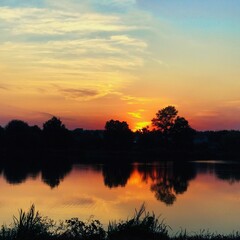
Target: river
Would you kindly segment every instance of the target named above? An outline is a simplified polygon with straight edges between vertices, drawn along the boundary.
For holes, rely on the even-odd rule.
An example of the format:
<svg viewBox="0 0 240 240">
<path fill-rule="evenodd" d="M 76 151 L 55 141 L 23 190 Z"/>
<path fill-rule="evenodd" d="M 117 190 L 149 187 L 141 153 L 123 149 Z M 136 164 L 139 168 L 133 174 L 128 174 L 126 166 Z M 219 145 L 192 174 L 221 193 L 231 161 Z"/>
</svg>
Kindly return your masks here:
<svg viewBox="0 0 240 240">
<path fill-rule="evenodd" d="M 77 217 L 84 221 L 92 217 L 99 220 L 106 226 L 109 221 L 129 218 L 134 214 L 134 210 L 139 208 L 144 203 L 148 211 L 153 211 L 171 228 L 170 232 L 175 233 L 185 229 L 190 233 L 200 232 L 201 229 L 227 234 L 240 229 L 239 223 L 240 219 L 240 164 L 232 162 L 212 161 L 196 161 L 187 163 L 161 162 L 148 164 L 136 163 L 129 165 L 78 164 L 63 169 L 33 170 L 24 171 L 17 169 L 2 168 L 0 178 L 0 224 L 12 222 L 13 215 L 17 216 L 20 208 L 27 210 L 31 204 L 35 204 L 36 208 L 43 216 L 47 216 L 55 220 L 62 220 Z"/>
</svg>

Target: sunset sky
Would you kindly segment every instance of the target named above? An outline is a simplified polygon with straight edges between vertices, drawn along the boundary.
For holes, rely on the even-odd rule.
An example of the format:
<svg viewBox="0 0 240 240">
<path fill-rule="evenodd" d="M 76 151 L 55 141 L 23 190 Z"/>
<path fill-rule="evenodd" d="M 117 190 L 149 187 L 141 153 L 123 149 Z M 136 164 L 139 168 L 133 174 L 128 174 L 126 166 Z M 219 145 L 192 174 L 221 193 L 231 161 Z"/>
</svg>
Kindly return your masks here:
<svg viewBox="0 0 240 240">
<path fill-rule="evenodd" d="M 174 105 L 179 110 L 179 114 L 189 120 L 190 125 L 199 130 L 240 129 L 240 0 L 234 0 L 56 0 L 0 0 L 0 125 L 4 126 L 10 119 L 20 119 L 39 126 L 54 115 L 60 117 L 69 129 L 80 127 L 86 129 L 103 129 L 106 121 L 111 119 L 126 120 L 133 130 L 151 124 L 151 120 L 158 110 L 169 105 Z"/>
</svg>

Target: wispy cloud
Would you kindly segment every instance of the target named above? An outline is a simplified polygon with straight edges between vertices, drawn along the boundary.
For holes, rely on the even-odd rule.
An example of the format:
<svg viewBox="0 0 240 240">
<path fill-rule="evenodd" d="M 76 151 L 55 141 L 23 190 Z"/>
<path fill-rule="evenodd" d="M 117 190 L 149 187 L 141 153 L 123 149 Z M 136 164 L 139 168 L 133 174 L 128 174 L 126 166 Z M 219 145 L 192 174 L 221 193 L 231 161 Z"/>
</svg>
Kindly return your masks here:
<svg viewBox="0 0 240 240">
<path fill-rule="evenodd" d="M 135 36 L 135 30 L 139 30 L 143 27 L 128 22 L 120 15 L 105 14 L 97 12 L 91 12 L 79 13 L 75 11 L 63 11 L 59 8 L 55 9 L 51 8 L 20 8 L 0 7 L 0 13 L 1 25 L 5 30 L 0 37 L 0 52 L 1 50 L 0 62 L 6 62 L 7 66 L 7 72 L 13 78 L 17 75 L 21 74 L 25 76 L 29 73 L 32 77 L 32 81 L 39 79 L 42 83 L 64 79 L 69 75 L 69 81 L 76 81 L 83 89 L 86 82 L 95 82 L 96 86 L 103 85 L 108 86 L 111 84 L 113 90 L 116 91 L 113 86 L 118 86 L 128 80 L 132 75 L 131 71 L 143 66 L 144 64 L 144 56 L 147 52 L 148 44 L 141 38 Z M 58 37 L 54 35 L 62 35 Z M 41 71 L 41 75 L 37 74 Z"/>
<path fill-rule="evenodd" d="M 131 105 L 134 104 L 143 104 L 151 101 L 154 99 L 142 97 L 131 96 L 129 95 L 123 95 L 121 98 L 121 100 L 128 102 L 126 103 Z"/>
<path fill-rule="evenodd" d="M 197 117 L 215 117 L 219 116 L 220 113 L 218 111 L 210 110 L 200 110 L 202 111 L 198 111 L 196 114 Z"/>
<path fill-rule="evenodd" d="M 0 90 L 9 90 L 9 87 L 5 86 L 7 85 L 1 84 L 0 85 Z"/>
<path fill-rule="evenodd" d="M 128 112 L 129 115 L 135 118 L 141 119 L 142 118 L 141 113 L 137 112 Z"/>
<path fill-rule="evenodd" d="M 77 205 L 79 206 L 86 205 L 86 206 L 95 204 L 96 202 L 96 200 L 94 198 L 90 197 L 74 197 L 70 199 L 63 200 L 62 204 L 65 205 Z"/>
<path fill-rule="evenodd" d="M 102 4 L 107 5 L 122 6 L 129 6 L 134 5 L 136 4 L 136 0 L 102 0 L 101 3 Z"/>
<path fill-rule="evenodd" d="M 100 32 L 119 32 L 136 30 L 142 28 L 142 26 L 138 26 L 134 24 L 128 23 L 128 24 L 123 22 L 121 17 L 117 15 L 111 15 L 103 14 L 95 12 L 84 13 L 70 12 L 72 13 L 59 10 L 36 8 L 18 8 L 0 7 L 0 18 L 3 24 L 5 21 L 5 26 L 11 34 L 18 35 L 24 34 L 45 35 L 62 35 L 71 33 L 78 34 L 83 34 L 85 35 L 89 33 Z"/>
<path fill-rule="evenodd" d="M 142 118 L 142 113 L 146 110 L 142 109 L 139 109 L 139 110 L 132 112 L 128 112 L 129 115 L 135 118 L 140 119 Z"/>
<path fill-rule="evenodd" d="M 60 93 L 67 98 L 75 99 L 76 100 L 80 99 L 81 100 L 91 100 L 101 96 L 102 94 L 102 93 L 92 89 L 60 89 Z"/>
<path fill-rule="evenodd" d="M 239 110 L 240 108 L 240 100 L 229 100 L 231 101 L 226 101 L 223 105 L 223 106 L 230 107 L 235 107 L 233 108 L 237 107 Z"/>
<path fill-rule="evenodd" d="M 63 92 L 67 94 L 70 94 L 77 97 L 81 96 L 79 97 L 85 96 L 83 97 L 88 96 L 94 96 L 98 94 L 98 92 L 94 90 L 88 89 L 62 89 L 62 93 Z"/>
<path fill-rule="evenodd" d="M 113 35 L 115 36 L 111 36 L 111 41 L 112 41 L 118 44 L 127 45 L 141 48 L 143 49 L 147 47 L 147 43 L 143 41 L 138 39 L 132 38 L 126 35 Z"/>
</svg>

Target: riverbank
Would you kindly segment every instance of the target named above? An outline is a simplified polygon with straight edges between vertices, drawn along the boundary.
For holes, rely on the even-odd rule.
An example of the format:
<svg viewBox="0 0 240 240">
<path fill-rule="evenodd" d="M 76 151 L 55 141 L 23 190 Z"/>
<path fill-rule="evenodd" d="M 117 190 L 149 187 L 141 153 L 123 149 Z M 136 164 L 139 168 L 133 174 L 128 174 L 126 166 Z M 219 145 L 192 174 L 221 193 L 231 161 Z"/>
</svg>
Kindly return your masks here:
<svg viewBox="0 0 240 240">
<path fill-rule="evenodd" d="M 137 240 L 197 240 L 221 240 L 240 239 L 240 234 L 236 232 L 230 235 L 213 234 L 206 231 L 199 231 L 199 233 L 192 234 L 188 234 L 187 231 L 183 231 L 173 236 L 171 234 L 171 227 L 153 213 L 147 212 L 143 204 L 138 211 L 137 209 L 131 219 L 109 222 L 107 229 L 104 228 L 100 221 L 91 218 L 86 221 L 79 220 L 78 218 L 73 218 L 57 223 L 47 217 L 44 217 L 36 210 L 33 204 L 28 211 L 19 210 L 19 215 L 13 217 L 13 222 L 8 226 L 2 225 L 0 232 L 0 240 L 60 240 Z"/>
</svg>

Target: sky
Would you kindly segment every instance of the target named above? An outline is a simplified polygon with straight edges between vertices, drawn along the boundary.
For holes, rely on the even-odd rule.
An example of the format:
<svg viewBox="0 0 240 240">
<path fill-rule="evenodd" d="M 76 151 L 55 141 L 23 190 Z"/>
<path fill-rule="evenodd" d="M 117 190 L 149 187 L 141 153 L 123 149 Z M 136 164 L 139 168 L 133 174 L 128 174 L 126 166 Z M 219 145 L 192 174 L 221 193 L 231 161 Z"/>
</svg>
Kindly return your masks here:
<svg viewBox="0 0 240 240">
<path fill-rule="evenodd" d="M 240 129 L 240 0 L 85 0 L 0 0 L 0 125 L 5 126 L 11 119 L 21 119 L 32 125 L 36 124 L 40 126 L 53 116 L 59 117 L 68 128 L 103 129 L 107 120 L 113 119 L 127 122 L 131 129 L 135 130 L 151 124 L 151 120 L 158 110 L 173 104 L 179 111 L 179 115 L 185 117 L 194 129 L 205 130 Z"/>
</svg>

